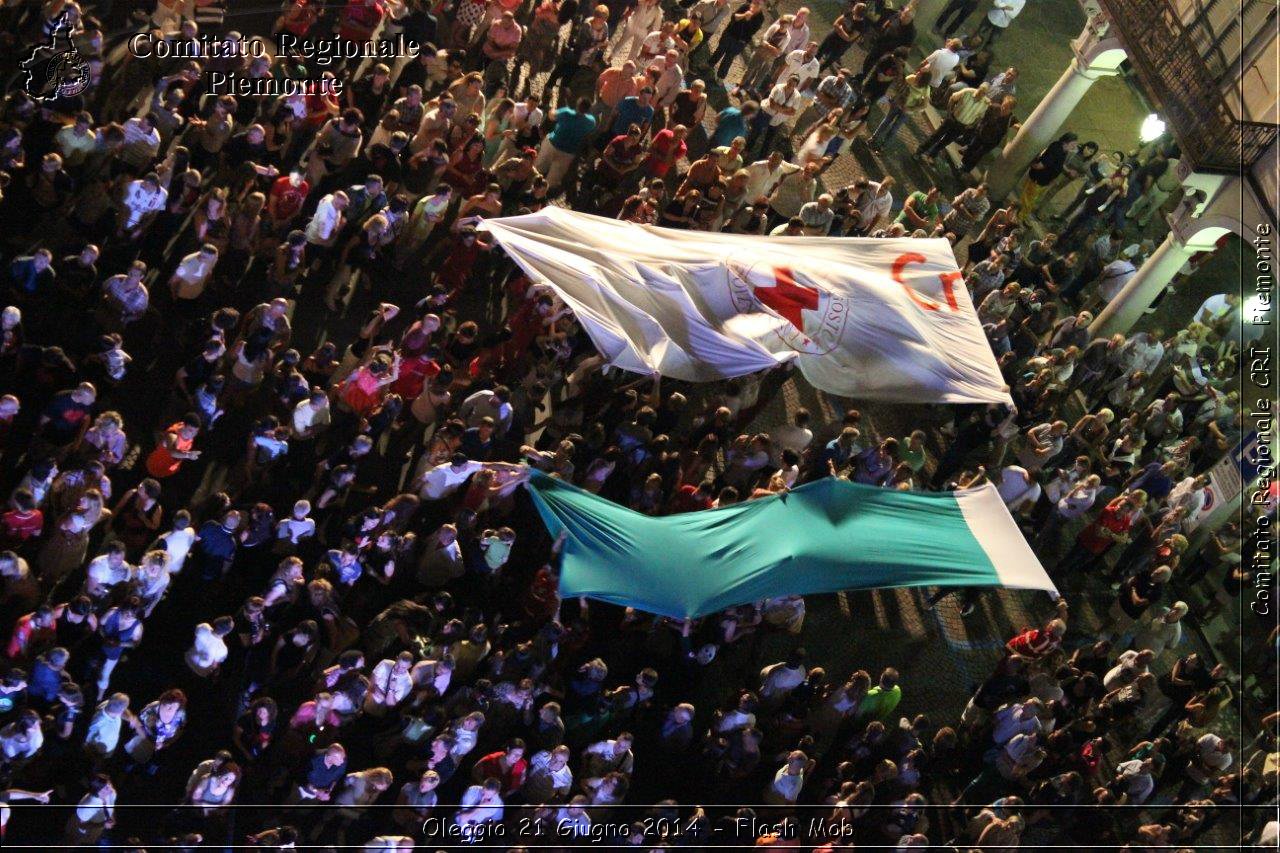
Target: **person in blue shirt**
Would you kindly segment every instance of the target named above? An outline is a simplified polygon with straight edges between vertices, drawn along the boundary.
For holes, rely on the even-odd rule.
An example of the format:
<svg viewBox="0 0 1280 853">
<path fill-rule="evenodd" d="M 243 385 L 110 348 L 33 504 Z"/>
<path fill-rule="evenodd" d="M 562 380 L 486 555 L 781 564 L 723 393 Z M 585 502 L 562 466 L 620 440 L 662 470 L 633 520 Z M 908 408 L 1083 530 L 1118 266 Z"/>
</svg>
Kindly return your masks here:
<svg viewBox="0 0 1280 853">
<path fill-rule="evenodd" d="M 31 255 L 17 257 L 9 265 L 9 282 L 11 290 L 17 299 L 25 301 L 36 295 L 37 291 L 46 291 L 56 275 L 52 267 L 52 253 L 47 249 L 41 248 Z"/>
<path fill-rule="evenodd" d="M 619 135 L 624 135 L 632 124 L 639 126 L 643 135 L 647 133 L 654 116 L 655 111 L 652 105 L 654 90 L 652 86 L 645 86 L 635 95 L 623 98 L 615 110 L 611 126 L 611 134 L 608 141 Z"/>
<path fill-rule="evenodd" d="M 1148 464 L 1132 477 L 1124 486 L 1124 491 L 1142 490 L 1152 499 L 1158 500 L 1168 495 L 1174 486 L 1172 476 L 1177 473 L 1178 464 L 1172 461 L 1162 463 L 1154 461 Z"/>
<path fill-rule="evenodd" d="M 579 98 L 574 108 L 563 107 L 553 112 L 554 126 L 543 141 L 536 164 L 537 170 L 545 176 L 552 191 L 558 188 L 579 154 L 583 151 L 596 128 L 596 118 L 590 113 L 591 103 L 588 98 Z"/>
<path fill-rule="evenodd" d="M 225 574 L 235 556 L 238 547 L 237 534 L 240 526 L 241 518 L 239 511 L 231 510 L 224 515 L 221 520 L 211 519 L 205 522 L 198 531 L 196 555 L 200 578 L 207 582 L 218 580 Z"/>
<path fill-rule="evenodd" d="M 839 436 L 826 444 L 818 460 L 818 468 L 816 475 L 820 477 L 829 474 L 836 474 L 861 452 L 862 448 L 858 441 L 861 433 L 854 427 L 845 427 Z"/>
<path fill-rule="evenodd" d="M 39 656 L 32 667 L 28 688 L 30 696 L 38 700 L 45 705 L 50 705 L 56 700 L 64 684 L 71 682 L 71 677 L 66 671 L 66 666 L 71 654 L 66 648 L 56 647 Z"/>
<path fill-rule="evenodd" d="M 737 137 L 747 137 L 749 129 L 755 116 L 759 111 L 759 105 L 753 101 L 746 101 L 739 107 L 730 106 L 720 111 L 717 117 L 716 127 L 711 136 L 710 143 L 710 148 L 727 147 Z"/>
<path fill-rule="evenodd" d="M 494 445 L 493 435 L 495 428 L 494 420 L 486 415 L 477 426 L 467 429 L 462 436 L 459 449 L 468 459 L 478 461 L 487 461 Z"/>
</svg>

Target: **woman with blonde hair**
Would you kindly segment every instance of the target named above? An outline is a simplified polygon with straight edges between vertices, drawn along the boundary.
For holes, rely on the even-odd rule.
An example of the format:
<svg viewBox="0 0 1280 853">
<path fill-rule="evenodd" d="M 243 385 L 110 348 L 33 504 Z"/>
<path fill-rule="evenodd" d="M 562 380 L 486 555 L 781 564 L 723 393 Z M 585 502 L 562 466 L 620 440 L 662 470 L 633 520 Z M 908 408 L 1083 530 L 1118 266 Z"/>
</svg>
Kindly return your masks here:
<svg viewBox="0 0 1280 853">
<path fill-rule="evenodd" d="M 816 123 L 798 149 L 795 162 L 802 168 L 810 163 L 816 163 L 821 167 L 827 166 L 835 158 L 827 152 L 834 138 L 838 135 L 844 111 L 838 107 L 830 111 L 827 116 Z"/>
</svg>

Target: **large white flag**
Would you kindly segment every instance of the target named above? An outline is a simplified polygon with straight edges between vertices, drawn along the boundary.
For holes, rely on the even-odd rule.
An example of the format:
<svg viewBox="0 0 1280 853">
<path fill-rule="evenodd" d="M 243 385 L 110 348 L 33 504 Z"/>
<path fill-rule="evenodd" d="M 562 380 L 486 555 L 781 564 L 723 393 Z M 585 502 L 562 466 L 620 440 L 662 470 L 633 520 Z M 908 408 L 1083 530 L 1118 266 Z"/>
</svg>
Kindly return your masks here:
<svg viewBox="0 0 1280 853">
<path fill-rule="evenodd" d="M 748 236 L 678 230 L 639 225 L 550 207 L 536 214 L 487 220 L 479 226 L 490 232 L 534 281 L 550 285 L 573 310 L 603 356 L 622 369 L 700 382 L 739 376 L 794 359 L 811 384 L 830 393 L 862 399 L 909 402 L 1010 402 L 1009 394 L 945 239 L 876 239 Z"/>
</svg>

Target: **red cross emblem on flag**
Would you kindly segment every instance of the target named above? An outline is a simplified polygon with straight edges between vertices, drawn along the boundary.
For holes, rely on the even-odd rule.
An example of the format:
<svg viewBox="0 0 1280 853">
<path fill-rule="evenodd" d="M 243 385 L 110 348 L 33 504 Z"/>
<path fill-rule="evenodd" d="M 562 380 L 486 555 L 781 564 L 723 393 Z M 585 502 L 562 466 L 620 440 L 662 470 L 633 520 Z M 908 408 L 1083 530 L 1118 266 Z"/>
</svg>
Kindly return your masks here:
<svg viewBox="0 0 1280 853">
<path fill-rule="evenodd" d="M 819 305 L 819 290 L 798 284 L 791 269 L 787 267 L 773 267 L 772 271 L 776 284 L 772 287 L 754 287 L 754 294 L 759 301 L 770 308 L 802 332 L 804 331 L 803 310 L 817 310 Z"/>
</svg>

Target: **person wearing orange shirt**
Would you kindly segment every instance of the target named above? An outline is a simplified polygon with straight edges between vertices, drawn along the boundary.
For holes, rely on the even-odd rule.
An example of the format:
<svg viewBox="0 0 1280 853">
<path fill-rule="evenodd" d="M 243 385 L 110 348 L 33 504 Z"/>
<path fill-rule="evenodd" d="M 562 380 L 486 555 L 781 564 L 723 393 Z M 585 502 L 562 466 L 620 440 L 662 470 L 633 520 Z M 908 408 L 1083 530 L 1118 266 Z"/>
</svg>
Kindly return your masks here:
<svg viewBox="0 0 1280 853">
<path fill-rule="evenodd" d="M 146 467 L 150 476 L 159 479 L 171 477 L 179 471 L 184 461 L 199 459 L 201 452 L 192 449 L 200 428 L 200 419 L 192 414 L 184 417 L 182 421 L 175 423 L 168 428 L 160 443 L 153 449 L 146 462 Z"/>
</svg>

